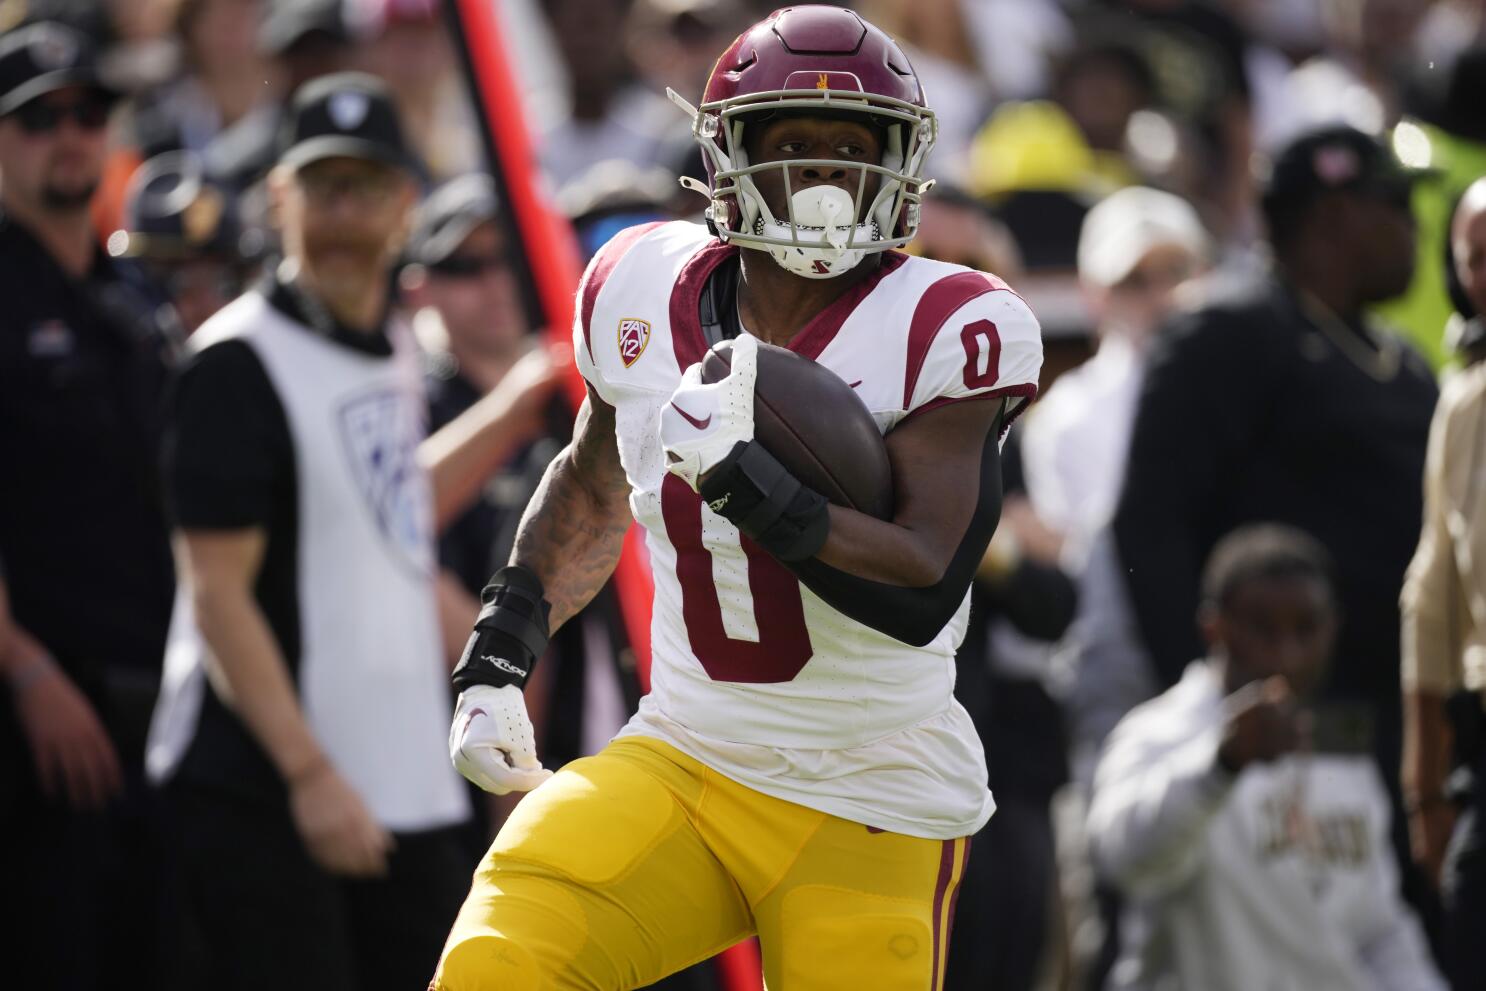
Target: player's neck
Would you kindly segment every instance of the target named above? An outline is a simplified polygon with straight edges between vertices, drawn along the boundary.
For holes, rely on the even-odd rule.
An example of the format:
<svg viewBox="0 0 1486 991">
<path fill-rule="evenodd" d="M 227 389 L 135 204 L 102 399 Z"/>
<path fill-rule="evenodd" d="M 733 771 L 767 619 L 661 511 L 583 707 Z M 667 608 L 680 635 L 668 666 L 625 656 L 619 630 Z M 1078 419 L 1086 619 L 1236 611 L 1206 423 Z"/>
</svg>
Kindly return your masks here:
<svg viewBox="0 0 1486 991">
<path fill-rule="evenodd" d="M 740 317 L 750 333 L 768 343 L 785 346 L 824 309 L 862 281 L 872 276 L 881 265 L 881 254 L 870 254 L 851 270 L 836 278 L 817 280 L 803 278 L 783 269 L 765 252 L 746 248 L 740 255 L 742 278 L 738 295 Z"/>
</svg>

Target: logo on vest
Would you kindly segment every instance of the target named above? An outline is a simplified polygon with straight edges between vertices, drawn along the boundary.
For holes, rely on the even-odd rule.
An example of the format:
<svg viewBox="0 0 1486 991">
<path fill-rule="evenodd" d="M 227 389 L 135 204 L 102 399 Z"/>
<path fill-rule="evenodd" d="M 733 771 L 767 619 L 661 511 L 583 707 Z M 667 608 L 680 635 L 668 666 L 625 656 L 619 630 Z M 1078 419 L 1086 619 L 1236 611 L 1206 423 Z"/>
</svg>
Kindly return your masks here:
<svg viewBox="0 0 1486 991">
<path fill-rule="evenodd" d="M 415 409 L 394 390 L 380 390 L 360 395 L 341 406 L 339 418 L 341 437 L 357 487 L 363 496 L 389 552 L 419 576 L 433 574 L 433 545 L 432 514 L 426 478 L 416 462 L 416 449 L 423 432 Z"/>
<path fill-rule="evenodd" d="M 626 368 L 632 366 L 644 352 L 651 335 L 651 327 L 648 321 L 635 318 L 625 318 L 620 320 L 618 327 L 618 346 L 621 359 Z"/>
</svg>

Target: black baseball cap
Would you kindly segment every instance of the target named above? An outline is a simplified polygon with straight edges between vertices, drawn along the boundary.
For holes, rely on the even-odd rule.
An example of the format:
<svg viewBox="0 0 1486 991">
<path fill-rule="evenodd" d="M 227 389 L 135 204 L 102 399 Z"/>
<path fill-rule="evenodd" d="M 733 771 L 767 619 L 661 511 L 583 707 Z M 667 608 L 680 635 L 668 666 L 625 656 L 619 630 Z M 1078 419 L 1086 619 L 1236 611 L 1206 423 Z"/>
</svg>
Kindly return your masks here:
<svg viewBox="0 0 1486 991">
<path fill-rule="evenodd" d="M 449 180 L 431 192 L 419 208 L 407 249 L 407 260 L 427 266 L 435 266 L 453 254 L 476 227 L 496 218 L 498 202 L 493 180 L 487 174 L 473 173 Z"/>
<path fill-rule="evenodd" d="M 292 97 L 280 136 L 278 163 L 295 168 L 329 157 L 349 157 L 379 162 L 416 172 L 414 161 L 405 140 L 395 105 L 385 84 L 374 76 L 354 71 L 318 77 L 303 84 Z"/>
<path fill-rule="evenodd" d="M 1263 202 L 1267 213 L 1285 209 L 1291 210 L 1305 206 L 1325 193 L 1336 191 L 1406 192 L 1414 182 L 1431 175 L 1429 170 L 1406 167 L 1388 146 L 1362 131 L 1346 126 L 1331 126 L 1306 133 L 1295 139 L 1275 156 L 1268 179 L 1264 185 Z"/>
<path fill-rule="evenodd" d="M 66 25 L 55 22 L 36 22 L 0 35 L 0 115 L 9 114 L 30 101 L 53 91 L 73 86 L 89 87 L 111 99 L 117 96 L 116 91 L 104 82 L 99 73 L 95 51 L 87 36 Z"/>
</svg>

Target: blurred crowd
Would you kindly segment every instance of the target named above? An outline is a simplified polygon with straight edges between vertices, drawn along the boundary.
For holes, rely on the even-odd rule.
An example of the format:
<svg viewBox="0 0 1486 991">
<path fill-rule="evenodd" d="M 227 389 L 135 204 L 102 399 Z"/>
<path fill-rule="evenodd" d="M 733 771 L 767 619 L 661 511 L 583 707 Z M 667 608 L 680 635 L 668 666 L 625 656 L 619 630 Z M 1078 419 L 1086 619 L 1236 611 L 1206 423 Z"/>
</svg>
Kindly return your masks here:
<svg viewBox="0 0 1486 991">
<path fill-rule="evenodd" d="M 904 44 L 940 126 L 916 253 L 997 273 L 1041 319 L 1046 354 L 1039 400 L 1007 440 L 1002 521 L 978 575 L 956 691 L 981 730 L 998 810 L 976 844 L 959 903 L 946 988 L 1486 988 L 1486 714 L 1486 361 L 1486 3 L 1481 0 L 861 0 L 850 5 Z M 482 849 L 511 806 L 458 782 L 443 753 L 448 683 L 489 576 L 508 559 L 518 516 L 571 429 L 561 353 L 540 345 L 520 244 L 492 179 L 449 8 L 433 0 L 3 0 L 0 9 L 0 868 L 8 918 L 24 920 L 5 966 L 16 987 L 300 987 L 422 987 Z M 495 0 L 545 188 L 586 259 L 625 226 L 699 216 L 705 202 L 676 181 L 706 174 L 667 87 L 696 102 L 718 52 L 776 5 L 765 0 Z M 634 710 L 642 684 L 612 588 L 560 632 L 527 693 L 547 767 L 596 751 Z M 320 414 L 344 428 L 354 459 L 333 472 L 310 424 Z M 279 323 L 319 331 L 326 354 L 273 342 Z M 724 988 L 722 973 L 701 964 L 665 987 Z M 256 359 L 218 343 L 252 332 Z M 373 504 L 367 523 L 345 508 L 360 490 Z M 368 623 L 365 601 L 402 603 Z"/>
</svg>

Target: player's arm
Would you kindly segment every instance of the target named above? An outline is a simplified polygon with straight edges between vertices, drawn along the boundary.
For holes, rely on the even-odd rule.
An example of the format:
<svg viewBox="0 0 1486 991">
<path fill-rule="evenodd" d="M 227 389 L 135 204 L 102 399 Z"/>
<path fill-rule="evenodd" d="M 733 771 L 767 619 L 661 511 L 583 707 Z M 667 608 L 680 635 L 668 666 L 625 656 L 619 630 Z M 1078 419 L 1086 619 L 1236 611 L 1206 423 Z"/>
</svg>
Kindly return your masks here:
<svg viewBox="0 0 1486 991">
<path fill-rule="evenodd" d="M 946 405 L 911 418 L 886 438 L 895 487 L 895 515 L 889 522 L 837 505 L 827 506 L 828 530 L 818 553 L 787 564 L 814 593 L 851 618 L 905 642 L 922 645 L 936 637 L 960 607 L 999 519 L 1002 498 L 998 438 L 1004 402 L 989 398 Z"/>
<path fill-rule="evenodd" d="M 551 775 L 536 759 L 534 735 L 521 692 L 538 659 L 544 654 L 550 633 L 586 605 L 605 583 L 616 565 L 631 518 L 627 500 L 629 488 L 619 457 L 614 425 L 614 411 L 591 387 L 576 419 L 573 441 L 550 464 L 519 524 L 510 565 L 496 573 L 482 595 L 482 610 L 452 679 L 460 692 L 449 743 L 454 765 L 471 781 L 494 794 L 530 790 Z"/>
<path fill-rule="evenodd" d="M 1025 394 L 1036 371 L 1030 359 L 1011 383 L 962 396 L 944 396 L 964 401 L 920 405 L 886 440 L 898 504 L 892 521 L 884 521 L 834 505 L 798 480 L 753 437 L 752 418 L 757 343 L 745 335 L 733 341 L 730 375 L 713 384 L 702 383 L 699 363 L 686 370 L 673 402 L 661 411 L 661 431 L 671 470 L 698 491 L 708 506 L 793 570 L 811 590 L 843 614 L 904 642 L 923 646 L 934 639 L 959 609 L 999 518 L 1001 497 L 998 441 L 1004 414 L 999 395 Z M 1040 347 L 1025 346 L 1026 354 L 1040 357 Z M 693 421 L 700 416 L 707 428 L 699 429 Z M 953 369 L 958 379 L 964 358 Z"/>
</svg>

